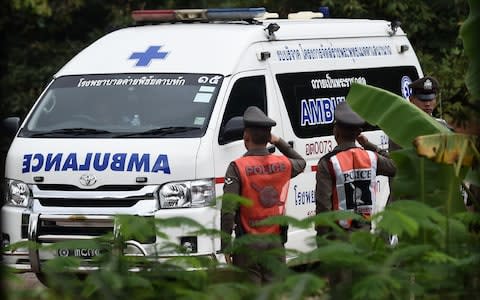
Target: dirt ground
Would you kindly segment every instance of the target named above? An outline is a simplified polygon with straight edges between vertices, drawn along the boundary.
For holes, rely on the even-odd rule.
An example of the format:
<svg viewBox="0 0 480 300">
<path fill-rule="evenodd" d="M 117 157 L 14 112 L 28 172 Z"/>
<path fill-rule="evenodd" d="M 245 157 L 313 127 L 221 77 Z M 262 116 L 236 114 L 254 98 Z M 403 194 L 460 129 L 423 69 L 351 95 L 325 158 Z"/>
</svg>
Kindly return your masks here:
<svg viewBox="0 0 480 300">
<path fill-rule="evenodd" d="M 17 274 L 19 280 L 18 281 L 14 280 L 8 280 L 5 278 L 3 278 L 2 289 L 4 289 L 4 293 L 7 297 L 8 300 L 8 291 L 11 290 L 25 290 L 42 289 L 46 287 L 40 282 L 39 282 L 34 273 L 23 273 L 21 274 Z"/>
</svg>

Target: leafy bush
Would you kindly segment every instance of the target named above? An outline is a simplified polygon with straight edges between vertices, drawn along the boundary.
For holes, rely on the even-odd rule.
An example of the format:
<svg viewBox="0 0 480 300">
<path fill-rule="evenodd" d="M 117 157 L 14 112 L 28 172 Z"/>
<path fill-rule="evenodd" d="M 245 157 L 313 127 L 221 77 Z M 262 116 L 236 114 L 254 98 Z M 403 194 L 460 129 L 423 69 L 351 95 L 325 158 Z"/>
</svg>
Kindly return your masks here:
<svg viewBox="0 0 480 300">
<path fill-rule="evenodd" d="M 337 239 L 318 238 L 319 247 L 309 253 L 301 253 L 289 264 L 297 266 L 289 269 L 276 265 L 278 272 L 284 272 L 282 277 L 268 285 L 258 286 L 245 281 L 243 272 L 230 265 L 221 264 L 208 258 L 195 257 L 189 255 L 157 261 L 151 257 L 121 255 L 123 249 L 128 248 L 127 238 L 141 238 L 141 233 L 152 231 L 151 220 L 145 223 L 145 217 L 119 216 L 116 220 L 119 230 L 118 234 L 104 236 L 96 240 L 59 243 L 49 246 L 47 250 L 54 250 L 62 248 L 98 248 L 106 250 L 91 262 L 100 269 L 83 276 L 68 271 L 84 264 L 83 259 L 72 257 L 57 257 L 43 265 L 44 276 L 50 288 L 41 291 L 31 290 L 29 295 L 26 291 L 10 290 L 8 295 L 21 299 L 95 299 L 99 298 L 116 299 L 304 299 L 309 297 L 343 299 L 405 299 L 412 295 L 433 298 L 452 299 L 473 297 L 480 292 L 478 281 L 480 277 L 480 243 L 478 233 L 470 230 L 472 224 L 480 224 L 480 215 L 470 212 L 464 212 L 447 217 L 436 209 L 418 201 L 404 200 L 393 204 L 374 216 L 376 228 L 374 233 L 361 231 L 348 233 L 341 230 L 334 221 L 352 216 L 347 213 L 324 213 L 302 220 L 293 220 L 287 217 L 276 217 L 279 223 L 291 222 L 306 227 L 318 224 L 330 226 L 336 233 Z M 191 220 L 190 219 L 155 220 L 155 232 L 160 237 L 164 236 L 159 228 L 189 224 L 195 232 L 206 230 Z M 394 246 L 390 244 L 388 236 L 397 235 L 399 242 Z M 167 249 L 159 249 L 159 254 L 168 250 L 183 250 L 171 244 Z M 335 283 L 329 285 L 326 279 L 333 279 Z M 241 237 L 236 243 L 246 243 Z M 267 257 L 259 256 L 262 260 L 268 259 L 268 253 Z M 17 276 L 10 276 L 10 282 Z M 196 271 L 188 270 L 196 267 Z"/>
</svg>

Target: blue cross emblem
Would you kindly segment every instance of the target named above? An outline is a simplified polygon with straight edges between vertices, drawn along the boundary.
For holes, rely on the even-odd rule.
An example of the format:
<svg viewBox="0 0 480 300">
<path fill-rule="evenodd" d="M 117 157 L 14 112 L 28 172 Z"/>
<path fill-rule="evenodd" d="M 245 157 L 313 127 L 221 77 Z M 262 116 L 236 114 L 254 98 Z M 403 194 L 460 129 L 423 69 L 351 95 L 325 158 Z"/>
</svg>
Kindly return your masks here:
<svg viewBox="0 0 480 300">
<path fill-rule="evenodd" d="M 162 46 L 151 46 L 144 52 L 135 52 L 128 58 L 131 59 L 137 59 L 138 61 L 137 60 L 136 66 L 148 66 L 150 63 L 152 59 L 164 59 L 167 55 L 170 52 L 161 52 L 159 51 Z"/>
</svg>

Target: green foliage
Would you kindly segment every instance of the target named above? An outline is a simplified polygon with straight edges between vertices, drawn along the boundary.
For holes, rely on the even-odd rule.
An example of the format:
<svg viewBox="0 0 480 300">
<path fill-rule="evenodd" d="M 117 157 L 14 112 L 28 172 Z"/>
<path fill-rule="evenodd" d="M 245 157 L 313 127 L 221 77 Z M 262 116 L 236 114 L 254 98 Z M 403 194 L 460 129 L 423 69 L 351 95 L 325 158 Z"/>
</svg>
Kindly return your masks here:
<svg viewBox="0 0 480 300">
<path fill-rule="evenodd" d="M 251 206 L 252 205 L 252 201 L 248 199 L 235 194 L 227 193 L 222 196 L 222 210 L 229 213 L 232 213 L 236 211 L 239 205 Z"/>
<path fill-rule="evenodd" d="M 433 75 L 440 80 L 441 84 L 436 113 L 436 116 L 442 116 L 457 126 L 464 127 L 469 126 L 468 121 L 478 118 L 475 107 L 471 105 L 469 94 L 465 84 L 465 75 L 468 65 L 467 57 L 464 55 L 460 39 L 457 38 L 455 45 L 442 49 L 441 59 L 430 52 L 424 52 L 420 49 L 417 53 L 423 69 L 426 74 Z"/>
<path fill-rule="evenodd" d="M 478 31 L 480 27 L 480 1 L 469 0 L 470 10 L 469 16 L 466 22 L 462 26 L 460 34 L 463 40 L 466 54 L 470 58 L 470 63 L 466 79 L 466 83 L 473 96 L 476 103 L 480 102 L 480 84 L 478 79 L 480 78 L 480 60 L 477 53 L 480 46 L 480 39 L 478 39 Z"/>
<path fill-rule="evenodd" d="M 458 33 L 469 12 L 468 0 L 423 1 L 409 0 L 396 0 L 392 1 L 378 0 L 372 1 L 350 0 L 323 0 L 322 4 L 330 7 L 331 14 L 335 16 L 359 18 L 394 20 L 400 21 L 402 28 L 408 35 L 410 41 L 416 51 L 425 74 L 434 76 L 439 80 L 441 88 L 439 105 L 435 113 L 438 116 L 446 117 L 453 123 L 463 126 L 468 126 L 468 120 L 478 119 L 478 105 L 473 106 L 465 83 L 465 74 L 468 66 L 468 62 L 464 52 L 462 42 L 459 38 Z M 472 36 L 472 52 L 476 49 L 473 35 L 479 30 L 478 21 L 472 18 L 467 27 Z M 473 0 L 474 4 L 478 5 L 478 1 Z M 470 65 L 470 69 L 476 68 Z M 478 63 L 476 69 L 478 73 Z"/>
<path fill-rule="evenodd" d="M 454 135 L 447 128 L 426 114 L 415 106 L 392 93 L 374 87 L 357 84 L 353 84 L 347 97 L 347 101 L 354 110 L 367 121 L 378 126 L 395 142 L 406 149 L 398 151 L 394 151 L 391 155 L 395 162 L 398 170 L 393 183 L 393 193 L 396 199 L 417 199 L 432 206 L 443 210 L 448 215 L 465 209 L 460 193 L 460 185 L 466 174 L 466 169 L 459 173 L 453 165 L 437 164 L 432 161 L 419 157 L 413 149 L 413 141 L 416 137 L 438 133 Z M 400 131 L 398 124 L 403 124 Z"/>
<path fill-rule="evenodd" d="M 418 136 L 439 133 L 450 133 L 447 128 L 428 116 L 421 110 L 417 107 L 404 99 L 388 91 L 371 86 L 353 83 L 348 94 L 347 99 L 350 106 L 363 118 L 368 122 L 374 125 L 378 125 L 394 142 L 404 148 L 409 148 L 413 147 L 412 141 Z M 402 124 L 402 130 L 398 130 L 398 124 Z"/>
<path fill-rule="evenodd" d="M 14 8 L 18 10 L 28 10 L 38 15 L 43 15 L 47 16 L 51 15 L 52 11 L 50 6 L 48 2 L 48 0 L 14 0 L 13 3 Z"/>
<path fill-rule="evenodd" d="M 257 260 L 275 269 L 279 279 L 261 287 L 247 282 L 242 271 L 206 258 L 184 255 L 186 256 L 159 260 L 152 257 L 120 255 L 127 246 L 127 237 L 140 232 L 149 232 L 154 228 L 156 235 L 161 236 L 164 226 L 187 226 L 195 230 L 202 230 L 194 220 L 179 218 L 160 220 L 142 217 L 119 216 L 116 220 L 118 230 L 116 235 L 111 234 L 94 240 L 61 242 L 47 247 L 41 247 L 39 251 L 54 251 L 58 249 L 91 248 L 105 249 L 100 256 L 93 258 L 88 265 L 100 268 L 84 276 L 80 276 L 70 271 L 86 263 L 84 259 L 72 257 L 57 257 L 41 265 L 43 274 L 50 288 L 42 290 L 8 290 L 12 298 L 29 299 L 173 299 L 304 299 L 308 298 L 319 299 L 404 299 L 412 295 L 430 298 L 445 297 L 468 297 L 480 292 L 475 284 L 480 275 L 480 244 L 478 233 L 470 230 L 472 224 L 480 224 L 478 214 L 466 212 L 448 217 L 436 209 L 417 201 L 399 201 L 389 206 L 382 212 L 374 216 L 375 232 L 357 231 L 337 235 L 333 240 L 319 237 L 317 241 L 319 247 L 307 253 L 300 253 L 289 265 L 303 267 L 295 271 L 279 264 L 274 258 L 277 252 L 252 251 L 247 247 L 256 241 L 257 236 L 243 236 L 234 242 L 233 251 L 245 251 Z M 328 224 L 338 228 L 334 221 L 353 217 L 349 214 L 322 213 L 317 216 L 301 220 L 294 220 L 296 224 L 304 227 L 310 224 Z M 392 247 L 386 237 L 397 234 L 400 243 Z M 17 278 L 11 273 L 7 279 L 10 286 Z M 278 237 L 260 237 L 263 242 Z M 31 243 L 17 246 L 38 247 Z M 449 244 L 445 242 L 445 236 L 450 236 Z M 279 219 L 280 224 L 290 219 Z"/>
<path fill-rule="evenodd" d="M 391 155 L 397 165 L 398 171 L 393 184 L 393 193 L 396 199 L 417 199 L 436 208 L 440 208 L 448 214 L 465 210 L 460 191 L 461 183 L 466 173 L 464 170 L 458 177 L 455 173 L 455 169 L 452 165 L 438 164 L 424 158 L 419 157 L 414 151 L 410 149 L 405 150 L 395 151 Z"/>
</svg>

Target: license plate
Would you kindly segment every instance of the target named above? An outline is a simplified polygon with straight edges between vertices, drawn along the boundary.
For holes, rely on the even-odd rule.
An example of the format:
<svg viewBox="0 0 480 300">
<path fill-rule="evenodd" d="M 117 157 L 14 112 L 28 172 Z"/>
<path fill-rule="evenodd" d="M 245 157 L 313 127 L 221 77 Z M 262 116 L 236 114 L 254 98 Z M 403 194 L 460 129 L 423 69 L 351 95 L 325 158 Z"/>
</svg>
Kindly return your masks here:
<svg viewBox="0 0 480 300">
<path fill-rule="evenodd" d="M 101 250 L 100 249 L 92 248 L 82 248 L 68 249 L 62 248 L 64 249 L 58 249 L 58 256 L 66 257 L 69 256 L 87 258 L 91 258 L 97 256 L 101 254 Z"/>
</svg>

